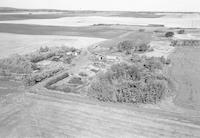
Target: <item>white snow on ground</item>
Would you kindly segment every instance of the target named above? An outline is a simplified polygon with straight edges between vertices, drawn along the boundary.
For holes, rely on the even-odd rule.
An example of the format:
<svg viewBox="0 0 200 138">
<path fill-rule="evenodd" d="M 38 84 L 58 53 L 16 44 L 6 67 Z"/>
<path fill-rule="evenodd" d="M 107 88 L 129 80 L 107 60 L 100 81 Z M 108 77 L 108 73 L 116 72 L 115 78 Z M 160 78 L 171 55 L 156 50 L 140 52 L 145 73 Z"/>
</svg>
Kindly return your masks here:
<svg viewBox="0 0 200 138">
<path fill-rule="evenodd" d="M 162 57 L 162 56 L 166 58 L 167 58 L 170 53 L 173 52 L 173 51 L 175 48 L 171 46 L 170 47 L 170 42 L 162 41 L 154 41 L 150 43 L 151 47 L 152 49 L 153 47 L 153 51 L 145 53 L 144 55 L 146 55 L 148 57 Z"/>
<path fill-rule="evenodd" d="M 115 24 L 134 25 L 139 25 L 158 24 L 162 24 L 166 26 L 167 27 L 173 27 L 192 28 L 200 28 L 200 16 L 196 17 L 190 16 L 192 17 L 182 17 L 184 18 L 176 17 L 177 18 L 173 17 L 153 18 L 144 18 L 124 17 L 112 17 L 92 16 L 88 16 L 86 17 L 67 17 L 55 19 L 34 19 L 20 20 L 4 21 L 0 21 L 0 23 L 4 23 L 23 24 L 39 25 L 58 26 L 89 26 L 95 24 Z"/>
<path fill-rule="evenodd" d="M 14 34 L 4 33 L 0 33 L 0 58 L 7 57 L 12 54 L 26 54 L 34 51 L 38 49 L 43 46 L 43 47 L 48 46 L 48 47 L 61 46 L 65 46 L 74 47 L 79 49 L 84 48 L 99 42 L 106 40 L 107 39 L 97 38 L 84 37 L 70 36 L 66 36 L 46 35 L 28 35 Z"/>
</svg>

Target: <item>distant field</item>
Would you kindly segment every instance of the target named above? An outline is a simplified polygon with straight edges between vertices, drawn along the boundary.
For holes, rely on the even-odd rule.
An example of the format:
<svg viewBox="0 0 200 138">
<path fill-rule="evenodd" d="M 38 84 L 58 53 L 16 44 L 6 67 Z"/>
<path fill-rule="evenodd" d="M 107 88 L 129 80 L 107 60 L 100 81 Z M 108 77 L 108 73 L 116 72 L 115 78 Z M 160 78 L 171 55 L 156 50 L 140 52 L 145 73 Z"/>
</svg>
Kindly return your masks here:
<svg viewBox="0 0 200 138">
<path fill-rule="evenodd" d="M 0 21 L 13 20 L 18 20 L 33 19 L 53 19 L 62 17 L 66 17 L 68 15 L 53 14 L 17 14 L 19 13 L 11 14 L 1 14 L 0 12 Z"/>
<path fill-rule="evenodd" d="M 106 39 L 115 37 L 126 32 L 130 29 L 126 27 L 124 28 L 116 27 L 118 28 L 107 26 L 98 26 L 80 27 L 76 27 L 50 26 L 31 25 L 15 24 L 0 24 L 0 32 L 5 33 L 23 34 L 34 35 L 55 35 L 74 36 L 78 36 L 91 37 L 104 38 Z"/>
<path fill-rule="evenodd" d="M 148 12 L 135 12 L 117 11 L 79 11 L 53 10 L 19 10 L 13 9 L 15 10 L 7 9 L 9 10 L 1 9 L 0 7 L 0 21 L 9 20 L 15 20 L 34 19 L 53 19 L 62 17 L 66 17 L 85 16 L 113 16 L 126 17 L 145 18 L 157 18 L 161 17 L 165 15 L 165 13 L 157 14 L 158 13 Z"/>
<path fill-rule="evenodd" d="M 38 14 L 40 13 L 35 13 L 31 14 L 31 12 L 29 13 L 21 14 L 21 13 L 3 14 L 0 13 L 0 21 L 13 20 L 17 20 L 34 19 L 54 19 L 63 17 L 67 17 L 84 16 L 112 16 L 127 17 L 144 18 L 158 18 L 164 16 L 162 15 L 157 15 L 153 13 L 132 13 L 134 12 L 112 13 L 113 12 L 109 13 L 104 12 L 94 13 L 96 12 L 92 13 L 63 13 L 65 12 L 57 13 L 44 13 Z"/>
<path fill-rule="evenodd" d="M 19 24 L 39 25 L 46 26 L 72 26 L 72 27 L 89 26 L 102 24 L 109 25 L 113 24 L 128 25 L 138 25 L 142 26 L 155 25 L 164 25 L 165 27 L 169 27 L 178 28 L 176 27 L 185 28 L 200 28 L 200 15 L 187 15 L 171 17 L 172 16 L 167 17 L 157 18 L 152 18 L 136 17 L 138 18 L 133 17 L 129 17 L 115 16 L 108 16 L 92 15 L 89 15 L 85 16 L 76 16 L 70 17 L 54 18 L 36 19 L 34 18 L 26 20 L 14 20 L 0 21 L 0 23 Z M 41 15 L 37 15 L 35 16 L 39 16 Z M 49 16 L 48 14 L 47 17 Z"/>
</svg>

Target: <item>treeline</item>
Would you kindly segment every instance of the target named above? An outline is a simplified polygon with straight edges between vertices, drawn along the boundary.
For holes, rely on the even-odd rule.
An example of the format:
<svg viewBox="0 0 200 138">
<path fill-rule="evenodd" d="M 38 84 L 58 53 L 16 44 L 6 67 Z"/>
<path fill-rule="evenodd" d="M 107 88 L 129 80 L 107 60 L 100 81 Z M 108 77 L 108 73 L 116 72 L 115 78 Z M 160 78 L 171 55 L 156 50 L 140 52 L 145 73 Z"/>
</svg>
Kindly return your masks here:
<svg viewBox="0 0 200 138">
<path fill-rule="evenodd" d="M 118 52 L 125 53 L 127 55 L 135 53 L 141 53 L 149 51 L 152 51 L 153 49 L 152 50 L 149 44 L 149 42 L 142 41 L 144 40 L 142 39 L 131 40 L 127 39 L 129 40 L 124 40 L 120 42 L 115 46 L 111 46 L 110 49 L 111 50 L 114 52 Z"/>
<path fill-rule="evenodd" d="M 133 56 L 128 63 L 120 63 L 112 65 L 107 71 L 100 72 L 92 82 L 89 87 L 88 91 L 88 95 L 101 101 L 105 101 L 127 103 L 155 103 L 161 100 L 165 95 L 168 90 L 168 79 L 158 72 L 161 70 L 165 64 L 169 64 L 171 62 L 162 58 L 149 58 L 137 56 Z"/>
<path fill-rule="evenodd" d="M 72 60 L 76 55 L 80 54 L 81 51 L 77 49 L 73 48 L 65 47 L 54 47 L 56 48 L 41 47 L 40 49 L 30 54 L 26 55 L 21 55 L 15 54 L 7 58 L 1 59 L 0 60 L 0 73 L 1 75 L 8 74 L 16 73 L 17 74 L 30 74 L 34 71 L 36 70 L 40 70 L 36 63 L 40 62 L 41 61 L 49 59 L 50 60 L 60 61 L 67 64 L 70 64 Z"/>
<path fill-rule="evenodd" d="M 31 62 L 26 58 L 23 56 L 15 54 L 8 58 L 2 59 L 0 59 L 0 68 L 1 72 L 14 73 L 22 74 L 26 74 L 30 73 L 36 69 L 37 69 L 37 68 L 36 64 Z"/>
</svg>

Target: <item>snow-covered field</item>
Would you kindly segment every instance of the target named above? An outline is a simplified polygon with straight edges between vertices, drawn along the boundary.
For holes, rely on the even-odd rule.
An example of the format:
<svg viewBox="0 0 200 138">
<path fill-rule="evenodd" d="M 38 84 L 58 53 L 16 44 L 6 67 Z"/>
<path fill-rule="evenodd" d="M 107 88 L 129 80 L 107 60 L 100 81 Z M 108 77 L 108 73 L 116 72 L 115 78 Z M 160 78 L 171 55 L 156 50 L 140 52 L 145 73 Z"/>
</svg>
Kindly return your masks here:
<svg viewBox="0 0 200 138">
<path fill-rule="evenodd" d="M 0 21 L 0 23 L 4 23 L 23 24 L 39 25 L 54 26 L 88 26 L 96 24 L 115 24 L 134 25 L 138 25 L 161 24 L 166 26 L 167 27 L 173 27 L 192 28 L 200 28 L 200 16 L 186 16 L 179 18 L 181 17 L 167 17 L 167 16 L 160 18 L 143 18 L 123 17 L 111 17 L 93 16 L 89 16 L 85 17 L 67 17 L 55 19 L 32 19 L 22 20 L 4 21 Z"/>
<path fill-rule="evenodd" d="M 73 47 L 81 49 L 94 44 L 105 40 L 106 39 L 99 38 L 95 38 L 72 36 L 65 36 L 45 35 L 24 35 L 16 34 L 0 33 L 0 58 L 10 56 L 8 55 L 15 54 L 26 54 L 33 51 L 38 49 L 43 46 L 53 47 L 54 46 L 66 46 Z"/>
</svg>

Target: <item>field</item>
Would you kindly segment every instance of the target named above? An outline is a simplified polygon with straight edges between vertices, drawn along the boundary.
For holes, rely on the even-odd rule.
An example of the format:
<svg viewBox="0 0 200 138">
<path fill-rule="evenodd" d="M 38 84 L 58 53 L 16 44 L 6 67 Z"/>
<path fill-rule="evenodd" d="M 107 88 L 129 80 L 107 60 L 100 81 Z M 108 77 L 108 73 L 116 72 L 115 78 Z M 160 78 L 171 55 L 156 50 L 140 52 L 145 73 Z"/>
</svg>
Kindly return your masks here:
<svg viewBox="0 0 200 138">
<path fill-rule="evenodd" d="M 3 96 L 5 96 L 9 94 L 17 94 L 22 93 L 23 87 L 23 85 L 21 83 L 17 82 L 8 81 L 2 80 L 0 78 L 0 97 Z"/>
<path fill-rule="evenodd" d="M 123 27 L 118 27 L 120 28 L 113 26 L 102 26 L 78 27 L 74 27 L 48 26 L 32 25 L 14 24 L 0 24 L 0 32 L 7 33 L 21 34 L 32 35 L 49 35 L 68 36 L 77 36 L 90 37 L 103 38 L 107 39 L 108 38 L 112 38 L 124 33 L 128 30 L 126 29 L 130 29 L 129 27 L 127 28 L 127 26 Z"/>
<path fill-rule="evenodd" d="M 200 103 L 199 98 L 200 100 L 199 87 L 199 58 L 200 60 L 199 55 L 200 50 L 199 48 L 189 47 L 184 47 L 180 48 L 177 48 L 175 52 L 171 55 L 172 63 L 172 65 L 170 69 L 169 70 L 169 74 L 170 76 L 174 81 L 177 84 L 175 90 L 176 94 L 175 103 L 181 106 L 186 107 L 189 109 L 193 109 L 200 110 Z"/>
<path fill-rule="evenodd" d="M 54 19 L 64 17 L 70 17 L 83 16 L 81 17 L 88 16 L 111 16 L 131 17 L 142 18 L 140 17 L 147 18 L 156 18 L 164 16 L 164 14 L 162 13 L 157 15 L 156 13 L 140 12 L 133 12 L 115 11 L 110 12 L 102 11 L 72 11 L 66 10 L 68 11 L 60 10 L 47 10 L 41 9 L 37 10 L 17 9 L 10 9 L 0 8 L 0 19 L 1 21 L 8 20 L 15 20 L 34 19 Z"/>
<path fill-rule="evenodd" d="M 192 14 L 191 16 L 183 17 L 169 17 L 149 18 L 145 18 L 123 17 L 119 17 L 115 16 L 111 17 L 95 16 L 88 16 L 80 17 L 82 16 L 72 17 L 67 17 L 52 19 L 34 19 L 20 20 L 0 21 L 0 23 L 23 24 L 39 25 L 48 26 L 74 26 L 72 27 L 81 26 L 101 25 L 104 24 L 108 25 L 111 24 L 131 25 L 140 25 L 144 26 L 153 25 L 163 25 L 167 27 L 171 27 L 192 28 L 200 28 L 200 16 L 198 15 L 195 17 L 194 18 Z"/>
<path fill-rule="evenodd" d="M 3 9 L 4 12 L 0 13 L 0 99 L 0 137 L 5 138 L 25 138 L 29 137 L 52 138 L 77 138 L 81 137 L 86 138 L 116 138 L 120 137 L 125 138 L 178 138 L 198 138 L 200 135 L 200 114 L 199 73 L 199 55 L 200 49 L 197 47 L 174 47 L 170 45 L 173 39 L 191 38 L 199 39 L 199 29 L 184 29 L 184 34 L 177 34 L 180 28 L 168 28 L 167 25 L 182 27 L 193 27 L 190 20 L 195 17 L 198 26 L 199 13 L 162 13 L 128 12 L 75 11 L 43 10 L 20 10 L 12 9 Z M 165 37 L 166 32 L 174 32 L 174 37 Z M 20 54 L 14 56 L 10 57 L 11 54 Z M 171 17 L 173 21 L 166 19 Z"/>
</svg>

